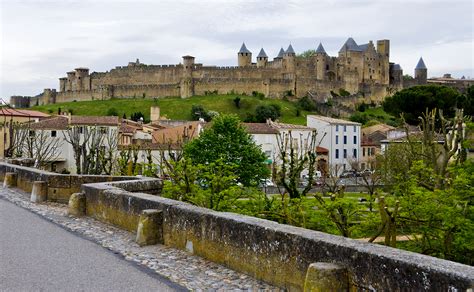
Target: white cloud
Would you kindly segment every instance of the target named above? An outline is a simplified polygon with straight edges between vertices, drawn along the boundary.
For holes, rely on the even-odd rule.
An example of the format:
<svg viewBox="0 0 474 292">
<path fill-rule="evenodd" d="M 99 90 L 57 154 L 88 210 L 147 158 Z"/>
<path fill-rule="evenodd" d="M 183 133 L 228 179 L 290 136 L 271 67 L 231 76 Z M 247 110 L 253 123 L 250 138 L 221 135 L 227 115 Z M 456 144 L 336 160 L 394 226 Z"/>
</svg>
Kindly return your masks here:
<svg viewBox="0 0 474 292">
<path fill-rule="evenodd" d="M 115 1 L 110 0 L 94 1 L 90 0 L 74 1 L 2 1 L 0 5 L 1 47 L 0 96 L 5 97 L 14 94 L 32 95 L 41 92 L 44 87 L 58 87 L 57 79 L 73 68 L 85 65 L 93 71 L 105 71 L 139 57 L 144 63 L 163 64 L 179 63 L 182 55 L 189 54 L 196 56 L 196 62 L 220 65 L 235 65 L 237 51 L 243 40 L 255 54 L 262 46 L 270 56 L 276 55 L 281 45 L 285 47 L 291 42 L 297 51 L 315 48 L 321 40 L 329 54 L 335 55 L 347 37 L 352 35 L 358 43 L 387 38 L 391 40 L 391 60 L 401 64 L 406 73 L 411 73 L 418 59 L 422 55 L 429 69 L 429 76 L 440 75 L 448 71 L 456 76 L 467 75 L 474 77 L 473 67 L 473 25 L 471 1 L 430 1 L 426 0 L 380 1 L 373 0 L 357 1 L 342 0 L 296 1 L 228 1 L 220 0 L 190 1 Z"/>
</svg>

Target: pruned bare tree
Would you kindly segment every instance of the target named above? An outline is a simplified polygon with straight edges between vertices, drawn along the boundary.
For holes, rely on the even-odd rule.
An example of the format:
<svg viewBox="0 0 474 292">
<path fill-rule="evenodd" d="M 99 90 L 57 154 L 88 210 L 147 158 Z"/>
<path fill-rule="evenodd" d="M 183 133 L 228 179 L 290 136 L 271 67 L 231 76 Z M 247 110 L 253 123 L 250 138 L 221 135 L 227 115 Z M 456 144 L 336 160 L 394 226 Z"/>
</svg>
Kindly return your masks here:
<svg viewBox="0 0 474 292">
<path fill-rule="evenodd" d="M 339 175 L 341 171 L 342 166 L 338 164 L 328 165 L 328 170 L 322 181 L 322 189 L 324 194 L 329 193 L 335 194 L 339 191 L 342 185 L 342 180 Z"/>
<path fill-rule="evenodd" d="M 173 168 L 176 164 L 176 162 L 180 161 L 183 157 L 184 153 L 184 147 L 194 136 L 196 130 L 194 127 L 191 132 L 189 128 L 185 127 L 181 135 L 174 141 L 170 139 L 165 139 L 165 136 L 163 134 L 163 141 L 166 141 L 163 146 L 160 150 L 160 170 L 164 171 L 168 173 L 172 172 Z"/>
<path fill-rule="evenodd" d="M 117 129 L 110 129 L 104 138 L 104 144 L 99 150 L 100 164 L 102 165 L 102 169 L 105 174 L 110 175 L 113 173 L 115 165 L 118 142 L 120 138 L 120 135 Z"/>
<path fill-rule="evenodd" d="M 15 122 L 10 122 L 8 125 L 9 136 L 10 138 L 9 142 L 8 147 L 5 151 L 5 157 L 22 157 L 23 155 L 25 144 L 27 141 L 30 129 L 30 122 L 23 123 Z"/>
<path fill-rule="evenodd" d="M 278 184 L 284 187 L 285 191 L 289 194 L 290 198 L 300 198 L 305 196 L 311 189 L 315 180 L 316 160 L 317 157 L 316 148 L 319 145 L 317 141 L 317 131 L 315 130 L 305 136 L 304 138 L 302 133 L 299 138 L 294 138 L 291 130 L 277 135 L 278 153 L 278 158 L 281 163 L 277 181 Z M 307 183 L 301 191 L 299 187 L 301 176 L 304 170 L 308 170 Z"/>
<path fill-rule="evenodd" d="M 76 167 L 76 172 L 79 174 L 101 174 L 104 172 L 108 174 L 112 173 L 113 167 L 113 159 L 115 151 L 117 148 L 119 136 L 117 129 L 109 129 L 96 126 L 70 126 L 64 134 L 65 141 L 71 145 L 73 149 Z"/>
<path fill-rule="evenodd" d="M 33 141 L 33 157 L 35 161 L 34 166 L 36 168 L 43 168 L 48 162 L 54 160 L 61 154 L 58 148 L 62 146 L 61 140 L 55 137 L 51 137 L 51 132 L 47 130 L 34 130 L 34 138 L 31 134 L 29 138 Z"/>
<path fill-rule="evenodd" d="M 422 157 L 425 163 L 433 168 L 436 177 L 433 185 L 426 185 L 427 188 L 432 190 L 433 188 L 443 189 L 447 175 L 447 167 L 449 162 L 458 152 L 464 140 L 464 123 L 469 119 L 463 115 L 463 109 L 457 109 L 453 119 L 449 120 L 444 117 L 442 110 L 433 109 L 432 111 L 426 111 L 420 118 L 422 134 L 420 138 L 411 134 L 408 130 L 408 126 L 404 125 L 411 158 L 412 157 Z M 421 148 L 416 146 L 421 144 Z M 437 121 L 437 113 L 439 118 Z M 439 121 L 439 127 L 437 124 Z"/>
<path fill-rule="evenodd" d="M 87 139 L 86 141 L 82 136 L 82 134 L 83 128 L 78 126 L 71 126 L 73 127 L 68 127 L 67 131 L 64 133 L 63 131 L 64 140 L 71 145 L 73 149 L 75 162 L 76 166 L 76 173 L 78 174 L 82 174 L 82 166 L 81 162 L 82 152 L 82 144 L 83 142 L 87 143 Z"/>
</svg>

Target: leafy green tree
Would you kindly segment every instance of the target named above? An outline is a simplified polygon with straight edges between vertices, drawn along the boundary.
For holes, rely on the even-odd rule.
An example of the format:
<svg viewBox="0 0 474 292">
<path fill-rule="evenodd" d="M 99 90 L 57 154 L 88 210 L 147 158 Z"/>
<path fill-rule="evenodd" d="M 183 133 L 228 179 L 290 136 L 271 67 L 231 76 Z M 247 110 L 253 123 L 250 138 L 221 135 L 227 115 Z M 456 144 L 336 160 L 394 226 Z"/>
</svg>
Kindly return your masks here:
<svg viewBox="0 0 474 292">
<path fill-rule="evenodd" d="M 297 55 L 297 57 L 306 58 L 308 58 L 313 56 L 317 53 L 316 52 L 314 49 L 311 49 L 307 50 Z"/>
<path fill-rule="evenodd" d="M 191 159 L 196 164 L 207 164 L 215 162 L 221 158 L 225 163 L 235 165 L 236 180 L 246 186 L 258 184 L 261 179 L 268 177 L 269 171 L 265 164 L 266 157 L 259 146 L 257 146 L 250 136 L 242 126 L 237 116 L 233 115 L 223 115 L 215 118 L 210 127 L 205 129 L 198 138 L 193 140 L 185 145 L 184 152 L 185 156 Z"/>
<path fill-rule="evenodd" d="M 105 115 L 110 116 L 119 116 L 117 109 L 112 107 L 113 108 L 109 108 L 107 111 L 107 114 Z"/>
<path fill-rule="evenodd" d="M 270 119 L 274 121 L 279 118 L 281 113 L 280 112 L 281 108 L 277 105 L 276 104 L 273 104 L 269 105 L 260 105 L 256 108 L 255 113 L 255 117 L 257 122 L 264 122 L 268 119 Z"/>
<path fill-rule="evenodd" d="M 307 96 L 305 96 L 298 100 L 297 105 L 304 110 L 308 111 L 312 111 L 316 110 L 316 103 L 311 99 Z"/>
<path fill-rule="evenodd" d="M 419 121 L 418 119 L 427 109 L 432 110 L 436 108 L 443 111 L 444 115 L 449 118 L 454 117 L 456 108 L 461 108 L 465 105 L 464 98 L 458 91 L 450 87 L 434 85 L 426 85 L 422 86 L 417 86 L 401 90 L 393 95 L 386 98 L 383 104 L 383 107 L 385 111 L 395 116 L 399 116 L 403 113 L 406 122 L 412 125 L 417 125 Z"/>
<path fill-rule="evenodd" d="M 193 120 L 198 120 L 201 118 L 208 122 L 212 120 L 212 117 L 207 109 L 205 109 L 203 105 L 198 104 L 196 105 L 192 105 L 191 114 Z"/>
</svg>

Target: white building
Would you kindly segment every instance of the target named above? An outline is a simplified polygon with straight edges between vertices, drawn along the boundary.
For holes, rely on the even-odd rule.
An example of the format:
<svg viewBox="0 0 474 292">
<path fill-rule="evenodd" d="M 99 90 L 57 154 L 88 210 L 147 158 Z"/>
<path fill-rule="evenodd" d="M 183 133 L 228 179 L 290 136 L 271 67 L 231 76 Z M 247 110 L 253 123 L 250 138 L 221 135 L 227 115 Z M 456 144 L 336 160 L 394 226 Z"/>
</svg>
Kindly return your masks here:
<svg viewBox="0 0 474 292">
<path fill-rule="evenodd" d="M 359 123 L 322 116 L 308 115 L 307 118 L 307 126 L 316 129 L 318 133 L 318 142 L 321 141 L 320 146 L 329 150 L 329 164 L 333 169 L 337 169 L 338 174 L 344 170 L 350 170 L 352 163 L 358 163 L 360 156 L 361 124 Z"/>
<path fill-rule="evenodd" d="M 66 171 L 75 174 L 76 172 L 76 167 L 73 148 L 71 144 L 66 141 L 68 128 L 73 127 L 78 127 L 80 133 L 81 139 L 84 139 L 84 134 L 83 132 L 85 127 L 98 127 L 100 135 L 104 137 L 101 147 L 105 147 L 108 142 L 106 137 L 115 137 L 117 141 L 114 143 L 118 143 L 120 121 L 118 117 L 114 116 L 68 116 L 58 116 L 31 124 L 31 131 L 37 132 L 36 135 L 48 135 L 52 139 L 58 141 L 55 153 L 48 161 L 48 170 L 57 172 Z"/>
<path fill-rule="evenodd" d="M 251 136 L 257 145 L 259 145 L 267 157 L 267 162 L 269 165 L 275 163 L 276 165 L 280 164 L 279 151 L 279 147 L 280 139 L 286 135 L 291 131 L 292 143 L 299 146 L 300 145 L 309 146 L 314 129 L 306 126 L 273 122 L 270 120 L 265 123 L 244 123 L 243 125 Z M 320 159 L 324 164 L 318 164 L 318 170 L 324 171 L 325 167 L 327 150 L 321 147 L 317 147 L 318 163 Z M 319 137 L 317 137 L 317 141 L 319 141 Z"/>
</svg>

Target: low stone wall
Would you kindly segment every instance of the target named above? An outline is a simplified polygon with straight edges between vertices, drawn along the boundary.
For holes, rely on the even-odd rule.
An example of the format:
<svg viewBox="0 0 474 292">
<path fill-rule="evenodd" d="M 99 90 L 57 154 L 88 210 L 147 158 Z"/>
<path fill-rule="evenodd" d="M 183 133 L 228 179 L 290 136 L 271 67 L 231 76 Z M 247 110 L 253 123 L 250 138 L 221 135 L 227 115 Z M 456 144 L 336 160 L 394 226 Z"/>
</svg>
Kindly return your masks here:
<svg viewBox="0 0 474 292">
<path fill-rule="evenodd" d="M 43 181 L 47 182 L 48 196 L 48 200 L 63 203 L 67 203 L 71 194 L 78 192 L 80 192 L 82 184 L 91 183 L 95 183 L 109 181 L 138 180 L 141 178 L 135 177 L 114 176 L 94 175 L 77 175 L 59 174 L 40 170 L 33 168 L 0 162 L 0 178 L 2 182 L 7 172 L 12 172 L 17 174 L 17 187 L 27 192 L 31 192 L 34 181 Z M 159 185 L 154 185 L 147 189 L 143 188 L 139 190 L 154 193 L 161 191 L 161 184 Z"/>
<path fill-rule="evenodd" d="M 474 286 L 474 268 L 468 266 L 423 255 L 374 244 L 366 243 L 333 235 L 290 226 L 256 218 L 231 213 L 217 212 L 149 194 L 129 192 L 146 188 L 147 183 L 155 183 L 151 181 L 138 183 L 131 181 L 91 184 L 82 185 L 82 191 L 86 197 L 86 214 L 130 231 L 136 232 L 141 211 L 148 209 L 157 209 L 162 211 L 162 238 L 165 245 L 186 250 L 199 256 L 209 259 L 291 291 L 303 291 L 306 273 L 310 264 L 317 262 L 333 263 L 346 268 L 349 273 L 351 285 L 356 289 L 362 289 L 384 291 L 464 291 Z"/>
</svg>

